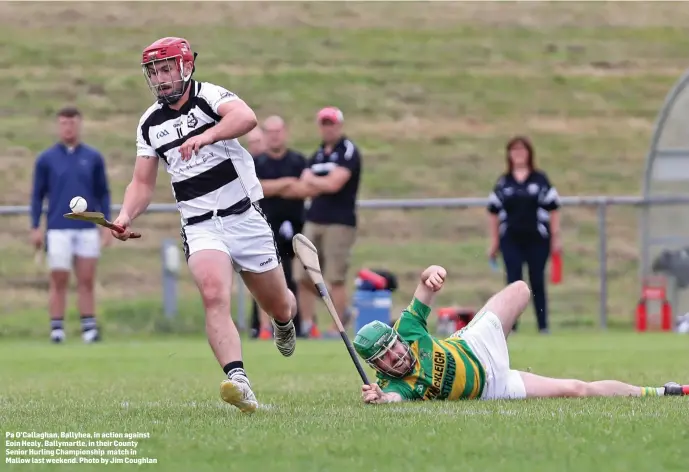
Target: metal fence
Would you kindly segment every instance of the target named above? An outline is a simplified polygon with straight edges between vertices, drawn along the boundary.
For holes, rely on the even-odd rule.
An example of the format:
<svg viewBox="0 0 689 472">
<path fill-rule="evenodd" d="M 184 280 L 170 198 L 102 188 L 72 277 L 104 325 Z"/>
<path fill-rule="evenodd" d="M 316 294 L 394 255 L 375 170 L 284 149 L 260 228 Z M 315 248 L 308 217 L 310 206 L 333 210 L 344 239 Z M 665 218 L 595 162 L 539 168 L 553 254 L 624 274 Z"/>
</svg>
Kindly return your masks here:
<svg viewBox="0 0 689 472">
<path fill-rule="evenodd" d="M 602 329 L 607 327 L 608 286 L 607 273 L 607 209 L 611 206 L 632 206 L 641 207 L 655 205 L 674 205 L 689 204 L 689 196 L 679 196 L 646 198 L 635 196 L 570 196 L 561 198 L 562 205 L 566 207 L 593 207 L 597 209 L 598 228 L 599 294 L 599 322 Z M 382 199 L 362 200 L 358 201 L 358 208 L 373 210 L 404 209 L 428 209 L 432 208 L 451 209 L 460 209 L 484 207 L 488 204 L 488 198 L 436 198 L 432 199 Z M 237 289 L 238 296 L 237 305 L 239 314 L 238 319 L 238 328 L 244 332 L 246 325 L 246 296 L 244 288 L 241 284 L 241 278 L 237 278 L 239 285 Z M 0 206 L 0 215 L 29 215 L 29 206 Z M 170 203 L 163 204 L 150 204 L 147 213 L 177 213 L 177 205 Z M 119 212 L 121 205 L 113 205 L 113 212 Z M 643 238 L 640 244 L 645 244 Z"/>
</svg>

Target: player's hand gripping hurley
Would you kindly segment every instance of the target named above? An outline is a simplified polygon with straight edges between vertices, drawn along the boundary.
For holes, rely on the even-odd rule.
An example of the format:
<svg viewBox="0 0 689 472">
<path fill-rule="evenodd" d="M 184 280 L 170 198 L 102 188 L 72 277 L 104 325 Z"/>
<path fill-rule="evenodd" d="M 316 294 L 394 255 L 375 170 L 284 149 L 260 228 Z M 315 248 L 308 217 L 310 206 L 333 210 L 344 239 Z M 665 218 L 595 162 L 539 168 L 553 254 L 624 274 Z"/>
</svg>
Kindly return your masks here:
<svg viewBox="0 0 689 472">
<path fill-rule="evenodd" d="M 99 212 L 81 212 L 77 213 L 68 213 L 63 215 L 65 218 L 86 221 L 108 228 L 121 234 L 125 232 L 125 229 L 118 225 L 116 225 L 106 219 L 103 213 Z M 128 238 L 141 238 L 141 233 L 132 232 Z"/>
<path fill-rule="evenodd" d="M 315 286 L 335 323 L 346 346 L 350 356 L 356 367 L 361 378 L 365 384 L 369 385 L 370 383 L 365 372 L 347 335 L 336 311 L 326 287 L 323 277 L 318 257 L 318 253 L 316 248 L 310 240 L 301 234 L 296 234 L 292 240 L 293 249 Z"/>
</svg>

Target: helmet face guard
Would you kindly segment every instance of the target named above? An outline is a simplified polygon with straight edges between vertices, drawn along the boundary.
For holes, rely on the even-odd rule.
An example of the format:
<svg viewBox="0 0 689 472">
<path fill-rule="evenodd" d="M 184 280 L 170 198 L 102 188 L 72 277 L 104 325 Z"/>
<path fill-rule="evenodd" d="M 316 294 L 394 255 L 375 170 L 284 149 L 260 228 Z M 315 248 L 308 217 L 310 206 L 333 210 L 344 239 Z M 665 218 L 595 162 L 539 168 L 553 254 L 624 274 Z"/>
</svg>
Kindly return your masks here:
<svg viewBox="0 0 689 472">
<path fill-rule="evenodd" d="M 191 73 L 184 77 L 184 64 L 181 56 L 175 56 L 166 58 L 153 60 L 142 64 L 143 71 L 148 87 L 156 98 L 161 101 L 170 104 L 176 103 L 184 94 L 191 78 Z"/>
<path fill-rule="evenodd" d="M 383 351 L 380 356 L 366 361 L 374 369 L 388 376 L 400 378 L 405 376 L 412 371 L 415 361 L 411 354 L 409 345 L 397 337 L 392 345 Z M 403 352 L 392 351 L 393 346 L 397 343 L 401 344 L 404 348 Z"/>
<path fill-rule="evenodd" d="M 194 63 L 197 54 L 192 52 L 188 42 L 182 38 L 163 38 L 148 46 L 143 52 L 141 66 L 148 86 L 151 91 L 158 101 L 162 103 L 173 104 L 179 101 L 186 91 L 189 85 L 195 69 Z M 191 71 L 185 74 L 185 65 L 188 61 L 192 63 Z"/>
<path fill-rule="evenodd" d="M 393 377 L 403 377 L 413 370 L 415 359 L 411 354 L 409 345 L 399 338 L 398 333 L 391 327 L 379 321 L 375 321 L 364 326 L 357 334 L 353 344 L 359 355 L 364 359 L 367 364 L 380 373 Z M 403 349 L 394 349 L 398 343 Z"/>
</svg>

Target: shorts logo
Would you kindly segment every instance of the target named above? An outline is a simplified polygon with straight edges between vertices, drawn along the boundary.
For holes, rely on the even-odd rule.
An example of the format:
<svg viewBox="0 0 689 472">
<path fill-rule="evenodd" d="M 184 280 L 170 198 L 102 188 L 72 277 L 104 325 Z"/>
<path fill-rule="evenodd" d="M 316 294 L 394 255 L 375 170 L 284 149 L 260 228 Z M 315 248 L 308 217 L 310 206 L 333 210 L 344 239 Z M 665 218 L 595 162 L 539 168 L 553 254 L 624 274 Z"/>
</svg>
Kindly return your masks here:
<svg viewBox="0 0 689 472">
<path fill-rule="evenodd" d="M 270 258 L 269 258 L 265 261 L 260 263 L 260 265 L 261 267 L 266 265 L 270 263 L 274 260 L 271 256 Z"/>
</svg>

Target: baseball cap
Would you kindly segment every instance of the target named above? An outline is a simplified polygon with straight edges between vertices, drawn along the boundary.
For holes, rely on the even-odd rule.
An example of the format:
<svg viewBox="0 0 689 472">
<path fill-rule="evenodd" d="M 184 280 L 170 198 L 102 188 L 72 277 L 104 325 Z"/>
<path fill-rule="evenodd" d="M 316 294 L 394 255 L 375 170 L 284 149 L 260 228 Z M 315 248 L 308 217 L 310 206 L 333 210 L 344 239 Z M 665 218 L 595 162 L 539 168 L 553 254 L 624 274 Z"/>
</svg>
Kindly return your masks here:
<svg viewBox="0 0 689 472">
<path fill-rule="evenodd" d="M 343 114 L 341 110 L 335 107 L 325 107 L 318 112 L 317 117 L 317 122 L 320 123 L 325 120 L 331 121 L 335 123 L 342 123 L 344 120 Z"/>
</svg>

